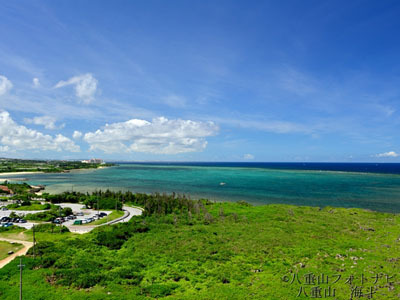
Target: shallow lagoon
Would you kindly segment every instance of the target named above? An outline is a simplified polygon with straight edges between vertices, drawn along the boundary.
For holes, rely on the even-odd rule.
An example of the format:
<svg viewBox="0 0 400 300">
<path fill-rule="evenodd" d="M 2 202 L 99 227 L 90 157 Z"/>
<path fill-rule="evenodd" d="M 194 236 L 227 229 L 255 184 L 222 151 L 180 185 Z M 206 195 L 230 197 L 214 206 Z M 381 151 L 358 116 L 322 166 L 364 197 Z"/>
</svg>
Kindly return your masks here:
<svg viewBox="0 0 400 300">
<path fill-rule="evenodd" d="M 156 192 L 178 193 L 188 195 L 192 198 L 205 198 L 218 201 L 236 201 L 243 200 L 255 204 L 280 203 L 301 205 L 324 206 L 357 207 L 380 211 L 393 212 L 400 212 L 400 174 L 389 174 L 388 167 L 384 166 L 382 173 L 367 173 L 376 171 L 376 165 L 366 170 L 365 166 L 359 165 L 355 169 L 354 165 L 347 165 L 339 167 L 334 164 L 307 164 L 225 164 L 203 164 L 199 163 L 189 164 L 146 164 L 121 164 L 115 167 L 93 170 L 81 170 L 68 173 L 48 174 L 29 174 L 17 176 L 26 178 L 30 184 L 45 184 L 47 191 L 52 193 L 72 190 L 84 192 L 99 189 L 126 190 L 149 193 Z M 390 169 L 396 173 L 399 166 Z"/>
</svg>

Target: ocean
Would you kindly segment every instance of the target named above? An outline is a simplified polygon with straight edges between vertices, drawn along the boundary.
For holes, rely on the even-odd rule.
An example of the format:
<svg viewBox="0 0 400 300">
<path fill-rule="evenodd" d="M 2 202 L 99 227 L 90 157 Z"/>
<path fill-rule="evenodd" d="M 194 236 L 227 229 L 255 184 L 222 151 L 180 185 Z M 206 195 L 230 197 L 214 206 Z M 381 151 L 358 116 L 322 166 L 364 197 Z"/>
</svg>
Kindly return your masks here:
<svg viewBox="0 0 400 300">
<path fill-rule="evenodd" d="M 193 199 L 206 198 L 215 201 L 246 201 L 255 205 L 274 203 L 281 203 L 298 205 L 319 206 L 355 207 L 387 212 L 400 213 L 400 164 L 382 163 L 378 164 L 372 163 L 119 163 L 115 167 L 93 170 L 81 170 L 68 173 L 46 174 L 33 174 L 10 176 L 5 177 L 24 177 L 30 185 L 45 184 L 47 192 L 54 193 L 70 190 L 85 192 L 102 189 L 118 190 L 148 193 L 172 193 L 185 194 Z"/>
</svg>

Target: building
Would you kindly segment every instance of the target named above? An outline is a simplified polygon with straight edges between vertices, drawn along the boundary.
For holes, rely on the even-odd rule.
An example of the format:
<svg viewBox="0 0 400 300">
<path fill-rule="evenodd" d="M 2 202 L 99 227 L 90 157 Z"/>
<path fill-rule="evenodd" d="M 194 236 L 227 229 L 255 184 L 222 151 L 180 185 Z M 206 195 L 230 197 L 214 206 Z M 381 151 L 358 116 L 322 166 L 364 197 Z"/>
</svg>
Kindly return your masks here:
<svg viewBox="0 0 400 300">
<path fill-rule="evenodd" d="M 6 186 L 2 185 L 0 185 L 0 192 L 2 192 L 8 194 L 14 194 L 13 191 Z"/>
<path fill-rule="evenodd" d="M 104 164 L 104 161 L 101 159 L 91 158 L 93 159 L 87 160 L 83 160 L 80 162 L 84 163 L 99 164 Z"/>
</svg>

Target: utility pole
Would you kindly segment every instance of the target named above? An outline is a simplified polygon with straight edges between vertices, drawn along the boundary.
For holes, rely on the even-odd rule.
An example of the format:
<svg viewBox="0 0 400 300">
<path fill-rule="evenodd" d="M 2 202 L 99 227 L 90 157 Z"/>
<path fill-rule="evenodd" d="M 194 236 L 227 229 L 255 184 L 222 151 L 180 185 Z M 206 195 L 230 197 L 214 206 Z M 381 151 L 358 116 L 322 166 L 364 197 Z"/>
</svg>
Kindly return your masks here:
<svg viewBox="0 0 400 300">
<path fill-rule="evenodd" d="M 61 206 L 59 206 L 59 215 L 60 229 L 60 233 L 62 233 L 62 228 L 61 213 Z"/>
<path fill-rule="evenodd" d="M 19 299 L 22 300 L 22 270 L 25 265 L 22 265 L 22 259 L 20 256 L 20 264 L 18 266 L 20 269 L 20 286 Z"/>
<path fill-rule="evenodd" d="M 35 260 L 35 242 L 36 244 L 35 235 L 35 226 L 34 224 L 32 228 L 33 236 L 33 257 Z"/>
</svg>

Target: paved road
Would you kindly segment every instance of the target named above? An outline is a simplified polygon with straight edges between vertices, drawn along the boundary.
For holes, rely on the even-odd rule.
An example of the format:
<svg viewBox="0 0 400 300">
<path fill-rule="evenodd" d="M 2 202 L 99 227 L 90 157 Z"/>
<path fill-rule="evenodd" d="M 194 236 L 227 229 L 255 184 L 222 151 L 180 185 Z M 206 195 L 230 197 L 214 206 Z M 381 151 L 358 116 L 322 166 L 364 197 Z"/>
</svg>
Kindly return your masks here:
<svg viewBox="0 0 400 300">
<path fill-rule="evenodd" d="M 99 226 L 109 225 L 118 223 L 123 222 L 127 222 L 134 216 L 142 215 L 143 209 L 136 207 L 123 206 L 124 214 L 123 216 L 119 218 L 103 224 L 101 225 L 76 226 L 72 225 L 73 220 L 64 223 L 63 225 L 67 226 L 71 232 L 82 234 L 89 232 L 95 228 Z M 1 268 L 10 262 L 16 257 L 21 255 L 25 255 L 29 249 L 33 246 L 32 242 L 2 238 L 0 236 L 0 241 L 13 242 L 23 244 L 24 248 L 15 253 L 0 261 L 0 268 Z M 83 211 L 82 212 L 86 213 L 84 217 L 89 217 L 97 213 L 97 211 L 82 209 L 82 204 L 70 204 L 64 203 L 59 206 L 65 207 L 67 206 L 73 208 L 71 209 L 75 212 Z M 26 226 L 31 226 L 27 229 L 31 228 L 34 223 L 18 223 L 14 225 L 16 225 L 27 228 Z M 3 213 L 9 212 L 6 214 L 2 214 L 8 216 L 12 211 L 4 211 Z M 110 213 L 110 211 L 106 211 L 104 212 Z M 72 223 L 68 225 L 68 222 Z"/>
<path fill-rule="evenodd" d="M 74 225 L 67 226 L 71 232 L 82 234 L 89 232 L 95 228 L 99 226 L 109 225 L 123 222 L 127 222 L 134 216 L 136 216 L 141 215 L 143 210 L 140 208 L 125 206 L 123 206 L 123 210 L 125 211 L 123 216 L 117 219 L 110 221 L 110 222 L 99 225 L 84 225 L 86 226 L 78 225 L 74 226 Z M 65 224 L 67 223 L 62 223 Z"/>
<path fill-rule="evenodd" d="M 63 223 L 64 226 L 68 227 L 71 232 L 79 233 L 81 234 L 86 233 L 92 230 L 96 227 L 101 226 L 123 222 L 128 222 L 133 216 L 137 216 L 142 214 L 142 209 L 128 206 L 124 206 L 123 208 L 125 212 L 122 217 L 107 223 L 100 225 L 87 225 L 83 226 L 79 225 L 73 225 L 75 220 L 70 220 Z M 94 217 L 98 213 L 97 210 L 86 209 L 84 205 L 80 204 L 72 203 L 62 203 L 56 204 L 63 208 L 68 207 L 72 209 L 74 213 L 80 212 L 84 213 L 84 216 L 78 216 L 76 220 L 82 220 L 87 218 Z M 46 210 L 30 211 L 9 210 L 5 211 L 0 211 L 0 218 L 4 216 L 9 216 L 13 212 L 17 213 L 18 215 L 22 214 L 42 212 Z M 29 222 L 25 223 L 14 223 L 14 225 L 28 229 L 32 229 L 33 225 L 39 224 L 34 222 Z M 109 214 L 113 211 L 105 210 L 99 210 L 99 212 L 103 212 Z"/>
<path fill-rule="evenodd" d="M 18 215 L 25 215 L 29 213 L 36 213 L 46 211 L 44 210 L 27 211 L 15 210 L 7 210 L 5 211 L 0 211 L 0 219 L 5 216 L 9 217 L 8 216 L 12 213 L 10 212 L 14 212 Z M 38 224 L 33 222 L 28 222 L 26 223 L 15 223 L 13 224 L 27 229 L 31 229 L 34 224 Z"/>
<path fill-rule="evenodd" d="M 0 241 L 5 241 L 11 243 L 17 243 L 22 244 L 25 246 L 22 249 L 11 255 L 0 261 L 0 268 L 4 267 L 6 265 L 10 262 L 16 257 L 18 256 L 25 255 L 29 249 L 33 246 L 33 243 L 32 242 L 17 240 L 9 239 L 0 237 Z"/>
</svg>

